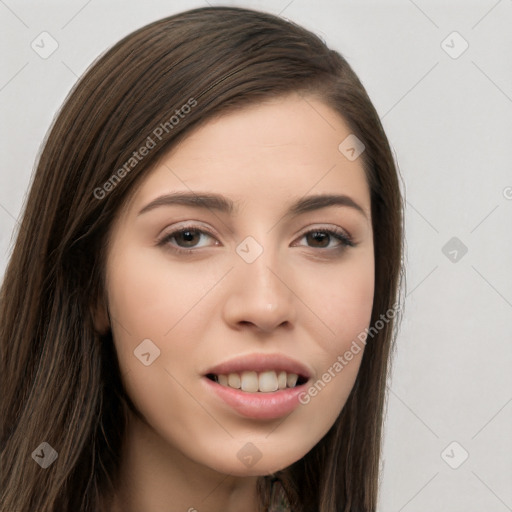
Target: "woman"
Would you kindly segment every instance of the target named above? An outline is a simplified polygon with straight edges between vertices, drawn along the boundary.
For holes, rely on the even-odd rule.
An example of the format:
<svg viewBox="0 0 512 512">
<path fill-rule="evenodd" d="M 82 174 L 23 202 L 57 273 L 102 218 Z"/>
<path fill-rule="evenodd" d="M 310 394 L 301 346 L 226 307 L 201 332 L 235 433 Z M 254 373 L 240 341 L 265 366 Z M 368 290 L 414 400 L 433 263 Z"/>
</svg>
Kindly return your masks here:
<svg viewBox="0 0 512 512">
<path fill-rule="evenodd" d="M 397 311 L 402 247 L 402 204 L 395 165 L 380 120 L 360 82 L 346 61 L 309 31 L 277 17 L 245 9 L 217 7 L 192 10 L 149 24 L 124 38 L 93 64 L 69 95 L 45 141 L 1 292 L 0 333 L 2 356 L 2 511 L 178 511 L 286 510 L 314 512 L 376 511 L 381 432 L 386 380 Z"/>
</svg>

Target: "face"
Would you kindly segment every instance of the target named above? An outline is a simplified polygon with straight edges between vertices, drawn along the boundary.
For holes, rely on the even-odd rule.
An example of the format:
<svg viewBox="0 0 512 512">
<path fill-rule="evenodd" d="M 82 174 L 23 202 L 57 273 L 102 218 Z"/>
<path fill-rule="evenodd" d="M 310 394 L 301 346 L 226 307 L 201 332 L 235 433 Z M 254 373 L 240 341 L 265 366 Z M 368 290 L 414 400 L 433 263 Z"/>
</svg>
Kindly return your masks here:
<svg viewBox="0 0 512 512">
<path fill-rule="evenodd" d="M 374 291 L 374 262 L 370 194 L 360 158 L 349 160 L 337 147 L 351 132 L 340 116 L 318 99 L 289 95 L 221 116 L 201 126 L 161 159 L 146 177 L 114 223 L 107 258 L 107 297 L 114 341 L 127 392 L 164 452 L 181 460 L 232 475 L 263 475 L 282 469 L 304 456 L 329 430 L 345 404 L 357 374 L 364 349 L 354 350 L 354 340 L 369 325 Z"/>
</svg>

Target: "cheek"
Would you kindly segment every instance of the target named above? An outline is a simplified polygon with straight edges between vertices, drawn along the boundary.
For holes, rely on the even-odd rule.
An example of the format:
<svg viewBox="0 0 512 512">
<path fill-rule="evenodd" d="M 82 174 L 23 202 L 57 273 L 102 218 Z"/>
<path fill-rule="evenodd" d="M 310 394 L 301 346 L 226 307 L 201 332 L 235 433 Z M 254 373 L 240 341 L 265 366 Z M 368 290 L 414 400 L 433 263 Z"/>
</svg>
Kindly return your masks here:
<svg viewBox="0 0 512 512">
<path fill-rule="evenodd" d="M 371 317 L 374 295 L 374 264 L 373 253 L 369 250 L 354 255 L 338 265 L 330 266 L 318 266 L 313 273 L 307 274 L 308 279 L 304 279 L 302 285 L 304 301 L 317 315 L 323 326 L 315 337 L 321 348 L 331 361 L 334 356 L 345 351 L 355 338 L 368 327 Z"/>
<path fill-rule="evenodd" d="M 362 330 L 367 326 L 370 320 L 372 310 L 374 294 L 374 282 L 372 270 L 362 273 L 345 275 L 335 284 L 331 284 L 329 292 L 323 297 L 324 303 L 324 308 L 328 323 L 335 335 L 339 339 L 344 340 Z"/>
<path fill-rule="evenodd" d="M 108 297 L 109 307 L 113 320 L 113 329 L 117 339 L 126 344 L 140 343 L 145 338 L 164 340 L 171 336 L 174 330 L 187 320 L 187 315 L 197 306 L 198 302 L 208 291 L 218 278 L 219 270 L 198 273 L 197 267 L 182 268 L 178 269 L 165 258 L 155 256 L 155 251 L 133 250 L 128 248 L 112 258 L 108 268 Z M 194 326 L 201 323 L 201 315 L 194 317 Z"/>
<path fill-rule="evenodd" d="M 317 270 L 315 277 L 315 287 L 309 286 L 304 295 L 309 297 L 310 310 L 318 311 L 325 328 L 318 328 L 320 323 L 316 322 L 317 333 L 315 337 L 319 359 L 317 371 L 308 387 L 301 397 L 301 401 L 310 418 L 310 426 L 324 434 L 338 416 L 350 393 L 358 373 L 365 346 L 364 334 L 370 323 L 374 296 L 374 265 L 373 254 L 369 252 L 361 255 L 358 259 L 339 266 L 336 270 L 331 269 Z"/>
</svg>

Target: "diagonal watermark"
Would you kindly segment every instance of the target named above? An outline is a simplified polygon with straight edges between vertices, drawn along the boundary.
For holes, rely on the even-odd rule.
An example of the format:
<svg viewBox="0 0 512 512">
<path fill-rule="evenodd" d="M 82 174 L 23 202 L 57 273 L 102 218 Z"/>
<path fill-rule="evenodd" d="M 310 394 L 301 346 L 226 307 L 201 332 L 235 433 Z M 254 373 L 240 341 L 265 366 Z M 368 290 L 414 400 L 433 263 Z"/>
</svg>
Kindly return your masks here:
<svg viewBox="0 0 512 512">
<path fill-rule="evenodd" d="M 113 319 L 117 325 L 118 324 L 129 336 L 132 336 L 132 333 L 119 321 L 108 311 L 108 317 L 111 323 Z"/>
<path fill-rule="evenodd" d="M 291 0 L 278 14 L 278 16 L 281 16 L 284 11 L 293 3 L 294 3 L 295 0 Z"/>
<path fill-rule="evenodd" d="M 496 210 L 500 205 L 498 204 L 473 228 L 470 232 L 471 233 L 472 233 Z"/>
<path fill-rule="evenodd" d="M 495 5 L 490 8 L 472 27 L 471 26 L 472 30 L 486 18 L 501 2 L 503 0 L 498 0 Z"/>
<path fill-rule="evenodd" d="M 30 62 L 26 62 L 8 81 L 0 87 L 0 92 L 13 80 L 17 77 L 29 63 Z"/>
<path fill-rule="evenodd" d="M 72 70 L 68 64 L 67 64 L 63 61 L 61 61 L 64 66 L 77 78 L 79 78 L 79 75 Z"/>
<path fill-rule="evenodd" d="M 13 215 L 12 215 L 10 211 L 8 210 L 0 203 L 0 208 L 1 208 L 14 220 L 15 224 L 19 227 L 21 227 L 21 224 L 19 220 Z"/>
<path fill-rule="evenodd" d="M 409 0 L 409 2 L 415 6 L 436 28 L 440 29 L 439 28 L 439 26 L 417 5 L 413 0 Z"/>
<path fill-rule="evenodd" d="M 512 403 L 512 398 L 510 398 L 490 419 L 475 433 L 471 439 L 475 438 L 490 424 L 500 413 L 511 401 Z"/>
<path fill-rule="evenodd" d="M 335 131 L 336 131 L 335 127 L 312 105 L 305 97 L 302 93 L 300 94 L 302 98 L 315 112 L 327 125 Z"/>
<path fill-rule="evenodd" d="M 477 65 L 474 61 L 471 61 L 474 66 L 495 86 L 512 104 L 512 98 L 506 94 L 501 87 L 499 87 L 497 83 L 490 77 L 486 74 L 484 70 Z"/>
<path fill-rule="evenodd" d="M 512 508 L 501 498 L 500 497 L 476 472 L 472 471 L 472 472 L 475 476 L 492 494 L 510 511 L 512 511 Z"/>
<path fill-rule="evenodd" d="M 407 297 L 413 293 L 431 274 L 438 268 L 438 265 L 436 265 L 418 284 L 410 291 L 406 294 L 406 298 Z"/>
<path fill-rule="evenodd" d="M 439 61 L 438 61 L 405 93 L 382 115 L 381 119 L 384 119 L 400 102 L 418 86 L 439 64 Z"/>
<path fill-rule="evenodd" d="M 224 476 L 212 490 L 201 500 L 201 504 L 202 503 L 212 495 L 225 481 L 227 479 L 231 476 L 233 476 L 229 473 L 225 475 Z M 194 512 L 189 509 L 190 510 L 186 512 Z"/>
<path fill-rule="evenodd" d="M 317 396 L 340 374 L 363 349 L 366 346 L 368 337 L 373 339 L 388 323 L 394 319 L 398 312 L 402 311 L 402 305 L 397 303 L 390 308 L 376 320 L 374 324 L 367 327 L 354 337 L 350 346 L 345 348 L 344 353 L 339 353 L 329 366 L 321 373 L 316 381 L 310 383 L 308 389 L 303 391 L 299 395 L 299 402 L 304 406 L 309 404 L 313 398 Z M 292 412 L 277 424 L 266 436 L 267 437 L 273 433 L 293 412 Z"/>
<path fill-rule="evenodd" d="M 193 194 L 197 197 L 198 197 L 197 193 L 191 188 L 190 188 L 188 184 L 182 180 L 170 166 L 165 163 L 162 164 Z M 214 217 L 232 234 L 233 234 L 233 230 L 223 221 L 221 217 L 219 217 L 213 209 L 209 207 L 207 207 L 207 208 Z M 201 199 L 198 199 L 198 202 L 201 203 Z"/>
<path fill-rule="evenodd" d="M 4 0 L 0 0 L 0 3 L 4 5 L 26 28 L 30 28 L 23 20 L 19 15 L 14 12 L 12 8 L 11 8 L 6 4 Z"/>
<path fill-rule="evenodd" d="M 409 202 L 411 201 L 406 201 L 407 205 L 408 205 L 426 222 L 438 235 L 439 233 L 439 232 L 435 226 L 415 207 Z"/>
<path fill-rule="evenodd" d="M 73 21 L 83 10 L 92 0 L 88 0 L 70 19 L 61 27 L 61 31 L 63 29 Z"/>
<path fill-rule="evenodd" d="M 24 230 L 23 225 L 21 221 L 17 219 L 14 215 L 13 216 L 9 210 L 7 210 L 0 202 L 0 208 L 6 212 L 14 221 L 15 225 L 15 229 L 18 229 L 18 234 L 23 228 Z M 14 235 L 14 230 L 13 228 L 12 234 Z"/>
<path fill-rule="evenodd" d="M 312 190 L 336 167 L 336 164 L 333 164 L 325 174 L 321 177 L 303 194 L 300 199 L 301 199 L 305 198 L 308 193 Z M 271 228 L 266 232 L 269 233 L 274 229 L 283 219 L 287 215 L 283 215 L 275 224 L 271 226 Z"/>
<path fill-rule="evenodd" d="M 294 296 L 313 314 L 331 333 L 332 333 L 334 337 L 336 334 L 308 305 L 282 280 L 274 271 L 267 266 L 267 267 L 274 276 L 281 281 Z"/>
<path fill-rule="evenodd" d="M 192 398 L 218 425 L 232 438 L 234 438 L 234 436 L 215 418 L 195 396 L 191 393 L 164 367 L 165 372 Z"/>
<path fill-rule="evenodd" d="M 386 387 L 411 413 L 426 427 L 435 437 L 439 439 L 439 437 L 436 433 L 418 414 L 401 398 L 396 394 L 388 384 Z"/>
<path fill-rule="evenodd" d="M 398 512 L 400 512 L 413 500 L 435 479 L 438 476 L 439 472 L 438 472 L 432 476 L 413 496 L 400 508 Z"/>
<path fill-rule="evenodd" d="M 512 303 L 495 287 L 485 278 L 485 276 L 478 271 L 475 266 L 471 265 L 474 271 L 491 287 L 510 307 L 512 307 Z"/>
</svg>

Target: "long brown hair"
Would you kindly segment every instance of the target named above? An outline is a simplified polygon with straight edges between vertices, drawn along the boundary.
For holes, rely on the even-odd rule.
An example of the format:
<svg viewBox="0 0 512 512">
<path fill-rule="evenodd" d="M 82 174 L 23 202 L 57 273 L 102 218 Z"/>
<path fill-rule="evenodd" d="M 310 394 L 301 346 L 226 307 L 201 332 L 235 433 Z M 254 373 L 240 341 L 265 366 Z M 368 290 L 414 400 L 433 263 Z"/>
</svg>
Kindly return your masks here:
<svg viewBox="0 0 512 512">
<path fill-rule="evenodd" d="M 375 257 L 375 291 L 371 325 L 395 306 L 400 292 L 402 241 L 402 203 L 396 166 L 383 127 L 366 91 L 346 60 L 306 29 L 269 14 L 239 8 L 215 7 L 192 10 L 151 23 L 125 37 L 97 60 L 74 87 L 54 121 L 43 146 L 0 293 L 1 407 L 1 512 L 98 511 L 103 497 L 114 493 L 129 400 L 124 391 L 111 333 L 96 332 L 94 310 L 103 298 L 105 254 L 113 218 L 157 159 L 207 119 L 261 100 L 293 92 L 314 95 L 338 112 L 365 147 L 362 159 L 371 193 Z M 349 399 L 330 431 L 307 455 L 279 474 L 296 512 L 376 511 L 382 424 L 389 360 L 397 325 L 396 318 L 387 322 L 368 343 Z M 45 470 L 35 463 L 31 454 L 45 441 L 59 453 L 54 463 Z M 132 162 L 134 151 L 147 144 L 150 135 L 155 144 L 145 157 Z M 260 478 L 261 505 L 268 504 L 269 476 Z"/>
</svg>

